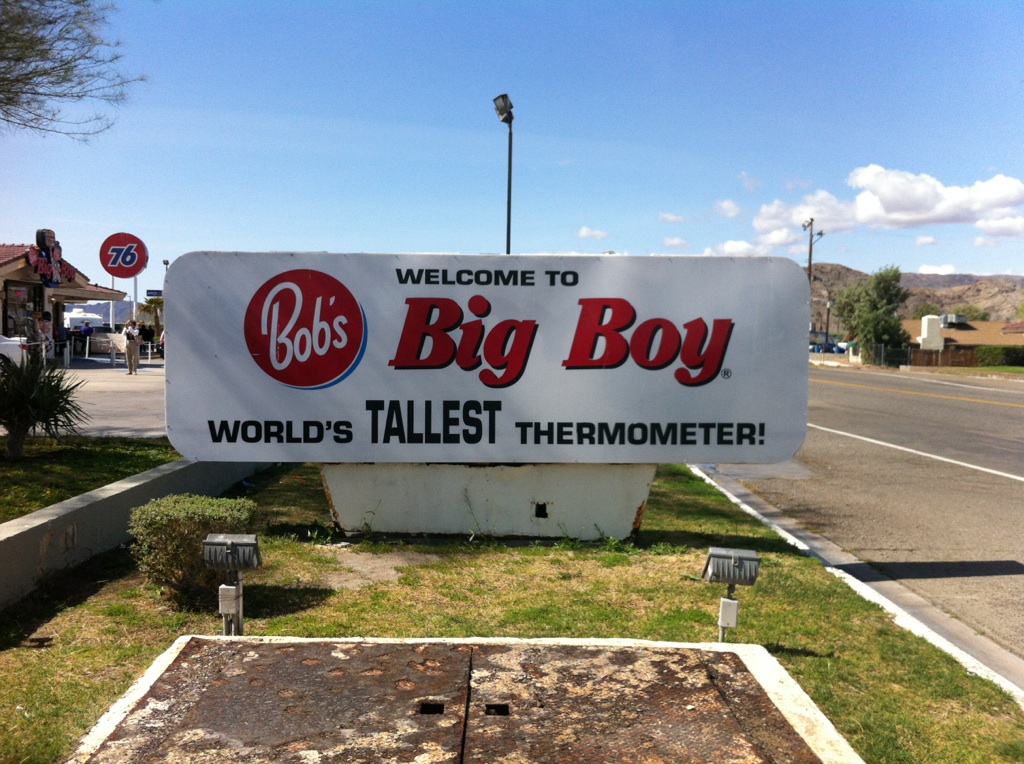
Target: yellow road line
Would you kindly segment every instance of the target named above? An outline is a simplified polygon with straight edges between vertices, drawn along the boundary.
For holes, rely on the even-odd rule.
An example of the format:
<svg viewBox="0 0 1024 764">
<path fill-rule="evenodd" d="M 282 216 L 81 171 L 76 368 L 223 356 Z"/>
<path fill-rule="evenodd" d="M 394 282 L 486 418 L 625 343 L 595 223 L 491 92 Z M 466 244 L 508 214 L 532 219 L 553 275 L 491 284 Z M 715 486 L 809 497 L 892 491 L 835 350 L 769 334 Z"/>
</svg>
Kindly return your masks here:
<svg viewBox="0 0 1024 764">
<path fill-rule="evenodd" d="M 1024 408 L 1024 404 L 986 400 L 966 397 L 923 392 L 910 391 L 893 388 L 863 384 L 820 379 L 811 379 L 812 382 L 865 389 L 898 393 L 908 395 L 912 395 L 992 405 L 1019 408 Z"/>
</svg>

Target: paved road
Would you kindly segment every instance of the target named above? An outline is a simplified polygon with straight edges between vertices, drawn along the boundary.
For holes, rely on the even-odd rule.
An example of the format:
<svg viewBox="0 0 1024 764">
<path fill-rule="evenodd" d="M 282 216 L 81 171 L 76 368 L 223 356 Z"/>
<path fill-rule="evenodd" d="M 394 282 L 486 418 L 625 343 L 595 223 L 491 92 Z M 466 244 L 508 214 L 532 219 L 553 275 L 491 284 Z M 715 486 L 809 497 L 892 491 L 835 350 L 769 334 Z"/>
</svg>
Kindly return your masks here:
<svg viewBox="0 0 1024 764">
<path fill-rule="evenodd" d="M 996 379 L 939 379 L 934 375 L 912 375 L 838 369 L 811 371 L 809 421 L 814 426 L 850 432 L 1018 476 L 1024 475 L 1024 381 Z"/>
<path fill-rule="evenodd" d="M 154 357 L 150 362 L 143 357 L 137 375 L 127 375 L 124 365 L 111 368 L 110 362 L 74 359 L 70 372 L 74 378 L 85 382 L 81 389 L 80 403 L 90 419 L 80 430 L 82 434 L 93 436 L 152 437 L 166 436 L 164 397 L 165 374 L 162 360 Z"/>
<path fill-rule="evenodd" d="M 780 477 L 758 477 L 755 471 L 731 470 L 736 477 L 751 476 L 744 484 L 802 525 L 877 568 L 1015 654 L 1024 657 L 1024 509 L 1024 381 L 972 379 L 938 379 L 934 376 L 838 370 L 811 371 L 808 439 L 793 461 L 776 473 Z"/>
</svg>

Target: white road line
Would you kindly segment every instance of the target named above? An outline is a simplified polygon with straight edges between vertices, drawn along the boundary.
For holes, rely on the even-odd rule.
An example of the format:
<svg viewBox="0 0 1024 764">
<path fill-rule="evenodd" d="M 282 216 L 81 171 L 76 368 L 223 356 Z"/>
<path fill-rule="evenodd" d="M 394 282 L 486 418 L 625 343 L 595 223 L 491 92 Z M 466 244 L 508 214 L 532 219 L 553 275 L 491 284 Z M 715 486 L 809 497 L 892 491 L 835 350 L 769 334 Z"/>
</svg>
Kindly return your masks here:
<svg viewBox="0 0 1024 764">
<path fill-rule="evenodd" d="M 1017 481 L 1024 482 L 1024 476 L 1020 476 L 995 470 L 948 458 L 885 442 L 846 432 L 832 429 L 809 423 L 807 427 L 834 434 L 841 435 L 869 443 L 902 451 L 928 458 L 979 471 Z"/>
</svg>

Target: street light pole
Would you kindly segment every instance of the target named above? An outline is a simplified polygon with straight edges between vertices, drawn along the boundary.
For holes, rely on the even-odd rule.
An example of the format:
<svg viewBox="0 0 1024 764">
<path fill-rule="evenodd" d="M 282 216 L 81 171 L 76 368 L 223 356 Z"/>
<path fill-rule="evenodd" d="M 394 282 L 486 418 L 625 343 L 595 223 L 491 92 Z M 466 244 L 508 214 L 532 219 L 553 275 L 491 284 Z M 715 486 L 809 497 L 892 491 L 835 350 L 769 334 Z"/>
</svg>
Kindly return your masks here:
<svg viewBox="0 0 1024 764">
<path fill-rule="evenodd" d="M 508 168 L 507 175 L 506 254 L 511 254 L 511 216 L 512 194 L 512 172 L 513 138 L 512 123 L 514 118 L 512 110 L 514 106 L 506 93 L 494 98 L 494 105 L 500 121 L 508 125 Z"/>
<path fill-rule="evenodd" d="M 834 304 L 831 298 L 831 294 L 829 294 L 826 304 L 826 317 L 825 340 L 826 347 L 829 345 L 830 317 L 831 310 Z"/>
</svg>

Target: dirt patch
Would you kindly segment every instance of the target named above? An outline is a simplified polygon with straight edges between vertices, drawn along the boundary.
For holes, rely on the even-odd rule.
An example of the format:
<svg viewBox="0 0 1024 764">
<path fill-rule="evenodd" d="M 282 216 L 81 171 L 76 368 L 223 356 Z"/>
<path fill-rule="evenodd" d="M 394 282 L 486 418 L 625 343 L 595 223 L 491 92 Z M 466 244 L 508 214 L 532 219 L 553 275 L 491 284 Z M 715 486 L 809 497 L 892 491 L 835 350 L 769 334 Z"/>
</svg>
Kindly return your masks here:
<svg viewBox="0 0 1024 764">
<path fill-rule="evenodd" d="M 325 547 L 327 552 L 334 555 L 343 569 L 330 573 L 324 577 L 323 583 L 335 589 L 356 589 L 381 581 L 391 581 L 400 579 L 399 568 L 430 563 L 441 560 L 441 556 L 411 551 L 397 551 L 381 553 L 359 553 L 345 547 Z"/>
</svg>

